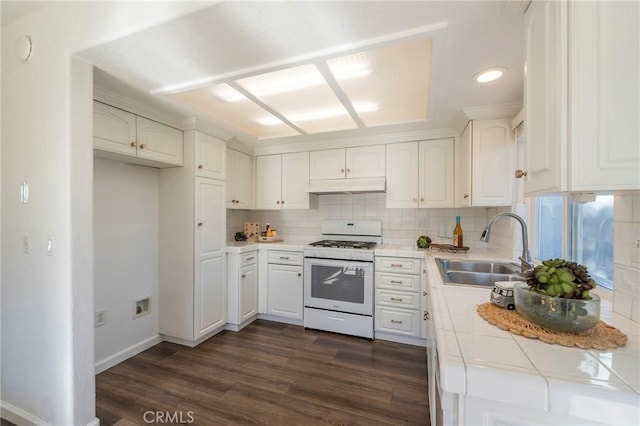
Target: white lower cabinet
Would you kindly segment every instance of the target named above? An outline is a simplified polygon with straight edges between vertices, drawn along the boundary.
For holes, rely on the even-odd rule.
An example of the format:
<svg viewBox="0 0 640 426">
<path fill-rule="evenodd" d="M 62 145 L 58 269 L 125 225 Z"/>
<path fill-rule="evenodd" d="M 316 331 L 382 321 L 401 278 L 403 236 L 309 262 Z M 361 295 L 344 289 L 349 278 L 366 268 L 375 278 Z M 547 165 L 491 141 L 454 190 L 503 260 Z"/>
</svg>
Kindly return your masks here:
<svg viewBox="0 0 640 426">
<path fill-rule="evenodd" d="M 384 257 L 375 257 L 375 326 L 376 338 L 399 341 L 405 343 L 418 343 L 422 344 L 422 340 L 402 340 L 402 338 L 417 339 L 427 339 L 427 330 L 426 323 L 428 316 L 426 309 L 426 276 L 421 259 L 414 258 Z"/>
<path fill-rule="evenodd" d="M 227 260 L 228 288 L 227 287 L 228 299 L 227 304 L 228 318 L 228 322 L 227 329 L 238 331 L 243 328 L 257 318 L 258 310 L 258 254 L 257 249 L 249 252 L 240 254 L 227 254 Z"/>
<path fill-rule="evenodd" d="M 303 267 L 301 262 L 299 265 L 292 264 L 291 258 L 299 258 L 302 263 L 302 253 L 282 251 L 269 251 L 268 278 L 268 283 L 267 296 L 268 300 L 267 313 L 272 316 L 286 318 L 292 320 L 303 320 Z M 283 259 L 280 263 L 276 263 L 279 258 Z"/>
</svg>

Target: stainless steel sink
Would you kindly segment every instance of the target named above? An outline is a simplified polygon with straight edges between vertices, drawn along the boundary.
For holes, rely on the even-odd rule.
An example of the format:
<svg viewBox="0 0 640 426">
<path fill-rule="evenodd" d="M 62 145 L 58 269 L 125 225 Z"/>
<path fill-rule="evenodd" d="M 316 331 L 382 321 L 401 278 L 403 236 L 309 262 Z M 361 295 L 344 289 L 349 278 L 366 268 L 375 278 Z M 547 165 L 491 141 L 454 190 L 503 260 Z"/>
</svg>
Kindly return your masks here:
<svg viewBox="0 0 640 426">
<path fill-rule="evenodd" d="M 502 262 L 476 261 L 457 261 L 453 260 L 436 258 L 436 263 L 440 272 L 444 285 L 458 285 L 477 286 L 492 287 L 496 281 L 518 281 L 524 279 L 520 274 L 520 269 L 517 264 Z"/>
<path fill-rule="evenodd" d="M 461 271 L 487 273 L 510 274 L 519 273 L 520 269 L 517 264 L 497 262 L 477 261 L 457 261 L 445 259 L 439 259 L 443 269 L 447 271 Z"/>
</svg>

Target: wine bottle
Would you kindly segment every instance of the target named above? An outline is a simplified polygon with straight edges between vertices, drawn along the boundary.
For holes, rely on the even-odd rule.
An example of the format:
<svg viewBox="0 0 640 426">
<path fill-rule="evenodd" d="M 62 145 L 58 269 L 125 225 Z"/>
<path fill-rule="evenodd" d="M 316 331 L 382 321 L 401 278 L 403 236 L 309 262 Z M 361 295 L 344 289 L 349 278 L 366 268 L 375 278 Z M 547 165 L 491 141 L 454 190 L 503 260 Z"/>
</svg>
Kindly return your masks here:
<svg viewBox="0 0 640 426">
<path fill-rule="evenodd" d="M 457 247 L 463 247 L 463 231 L 460 222 L 460 216 L 456 216 L 456 224 L 453 233 L 453 245 Z"/>
</svg>

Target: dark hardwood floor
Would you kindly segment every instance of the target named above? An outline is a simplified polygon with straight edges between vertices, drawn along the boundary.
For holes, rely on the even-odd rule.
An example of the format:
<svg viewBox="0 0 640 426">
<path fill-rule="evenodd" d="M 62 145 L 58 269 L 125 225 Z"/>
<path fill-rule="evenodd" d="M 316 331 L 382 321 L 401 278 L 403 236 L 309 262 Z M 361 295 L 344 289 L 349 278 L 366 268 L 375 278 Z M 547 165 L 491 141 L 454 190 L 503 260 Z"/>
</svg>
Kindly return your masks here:
<svg viewBox="0 0 640 426">
<path fill-rule="evenodd" d="M 189 424 L 201 425 L 242 424 L 277 425 L 397 425 L 404 424 L 429 425 L 426 356 L 424 348 L 381 341 L 374 341 L 312 330 L 268 321 L 258 320 L 240 332 L 224 331 L 193 349 L 164 342 L 96 376 L 97 396 L 97 413 L 102 425 Z"/>
</svg>

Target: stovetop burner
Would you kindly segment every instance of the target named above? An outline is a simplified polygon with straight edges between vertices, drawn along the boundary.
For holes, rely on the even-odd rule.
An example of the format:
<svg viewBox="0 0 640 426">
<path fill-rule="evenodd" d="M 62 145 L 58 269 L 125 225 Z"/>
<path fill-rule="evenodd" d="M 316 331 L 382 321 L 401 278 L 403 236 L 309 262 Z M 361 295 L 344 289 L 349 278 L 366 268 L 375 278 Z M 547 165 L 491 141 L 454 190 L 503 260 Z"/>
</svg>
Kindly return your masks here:
<svg viewBox="0 0 640 426">
<path fill-rule="evenodd" d="M 309 244 L 315 247 L 337 248 L 360 249 L 372 249 L 376 246 L 375 242 L 354 241 L 332 240 L 322 240 Z"/>
</svg>

